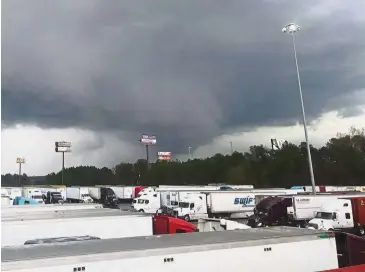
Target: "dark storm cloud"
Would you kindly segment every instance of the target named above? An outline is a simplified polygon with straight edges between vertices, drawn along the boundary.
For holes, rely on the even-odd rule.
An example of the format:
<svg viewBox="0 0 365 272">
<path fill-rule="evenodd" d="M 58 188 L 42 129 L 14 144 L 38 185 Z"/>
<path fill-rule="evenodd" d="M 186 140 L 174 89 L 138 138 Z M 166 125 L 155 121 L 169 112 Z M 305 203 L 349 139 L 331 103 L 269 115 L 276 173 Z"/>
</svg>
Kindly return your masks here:
<svg viewBox="0 0 365 272">
<path fill-rule="evenodd" d="M 295 20 L 303 26 L 297 38 L 299 62 L 308 117 L 312 119 L 330 109 L 356 106 L 357 101 L 350 99 L 335 100 L 365 87 L 364 62 L 364 20 L 355 14 L 365 7 L 361 0 L 351 1 L 351 5 L 341 1 L 322 1 L 331 4 L 322 6 L 313 1 L 197 1 L 146 0 L 142 1 L 46 1 L 4 0 L 2 7 L 2 117 L 5 124 L 29 123 L 44 127 L 80 127 L 100 131 L 123 131 L 123 138 L 132 142 L 139 134 L 144 132 L 157 135 L 160 147 L 175 152 L 186 152 L 186 145 L 199 146 L 226 132 L 242 126 L 249 127 L 272 124 L 292 124 L 301 118 L 291 39 L 280 32 L 283 25 Z"/>
</svg>

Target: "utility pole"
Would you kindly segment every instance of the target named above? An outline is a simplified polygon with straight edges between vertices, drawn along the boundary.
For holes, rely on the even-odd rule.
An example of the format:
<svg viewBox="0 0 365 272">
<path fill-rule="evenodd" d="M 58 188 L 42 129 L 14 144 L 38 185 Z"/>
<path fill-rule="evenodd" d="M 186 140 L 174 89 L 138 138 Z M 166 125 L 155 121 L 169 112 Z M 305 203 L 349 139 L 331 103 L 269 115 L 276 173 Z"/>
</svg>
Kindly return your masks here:
<svg viewBox="0 0 365 272">
<path fill-rule="evenodd" d="M 22 168 L 22 164 L 26 163 L 25 162 L 25 159 L 20 157 L 19 156 L 16 160 L 16 163 L 19 164 L 18 180 L 18 186 L 21 186 L 21 182 Z"/>
<path fill-rule="evenodd" d="M 64 166 L 65 156 L 65 152 L 62 152 L 62 177 L 61 184 L 64 185 Z"/>
<path fill-rule="evenodd" d="M 146 149 L 146 154 L 147 166 L 147 170 L 151 169 L 150 168 L 149 161 L 149 145 L 147 144 L 145 145 Z"/>
<path fill-rule="evenodd" d="M 230 153 L 233 154 L 233 145 L 232 141 L 228 142 L 230 143 Z"/>
<path fill-rule="evenodd" d="M 192 160 L 191 147 L 191 146 L 188 147 L 189 153 L 189 159 Z"/>
</svg>

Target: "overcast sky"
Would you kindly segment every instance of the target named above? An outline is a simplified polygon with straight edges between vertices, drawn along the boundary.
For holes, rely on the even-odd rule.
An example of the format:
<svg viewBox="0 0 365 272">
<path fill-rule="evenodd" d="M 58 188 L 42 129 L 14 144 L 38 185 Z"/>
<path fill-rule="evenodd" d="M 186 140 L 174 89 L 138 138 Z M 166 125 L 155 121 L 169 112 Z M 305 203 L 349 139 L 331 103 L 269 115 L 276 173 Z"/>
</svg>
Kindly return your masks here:
<svg viewBox="0 0 365 272">
<path fill-rule="evenodd" d="M 296 37 L 299 62 L 305 103 L 312 142 L 318 146 L 338 132 L 346 132 L 351 125 L 365 126 L 365 16 L 365 1 L 316 0 L 296 1 L 277 0 L 177 1 L 171 0 L 107 1 L 85 0 L 74 1 L 24 0 L 2 0 L 2 15 L 2 172 L 17 172 L 16 157 L 23 156 L 28 161 L 24 169 L 28 174 L 43 174 L 60 169 L 61 155 L 54 152 L 54 140 L 67 140 L 73 143 L 73 153 L 67 155 L 66 165 L 90 164 L 111 166 L 120 161 L 132 161 L 144 156 L 144 150 L 137 141 L 142 133 L 156 135 L 158 143 L 150 152 L 170 151 L 179 158 L 186 158 L 190 144 L 196 157 L 209 156 L 216 152 L 229 153 L 229 141 L 233 141 L 235 149 L 242 151 L 252 144 L 268 144 L 271 137 L 285 138 L 295 142 L 303 141 L 303 129 L 297 124 L 302 120 L 291 37 L 280 32 L 285 23 L 296 22 L 302 26 Z"/>
</svg>

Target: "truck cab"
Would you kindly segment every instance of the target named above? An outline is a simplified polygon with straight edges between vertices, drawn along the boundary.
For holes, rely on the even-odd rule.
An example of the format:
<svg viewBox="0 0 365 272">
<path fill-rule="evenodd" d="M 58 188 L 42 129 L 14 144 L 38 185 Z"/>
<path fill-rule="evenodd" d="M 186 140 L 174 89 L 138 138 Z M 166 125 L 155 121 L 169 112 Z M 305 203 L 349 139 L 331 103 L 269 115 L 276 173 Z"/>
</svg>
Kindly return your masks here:
<svg viewBox="0 0 365 272">
<path fill-rule="evenodd" d="M 45 194 L 47 195 L 43 195 L 44 201 L 47 204 L 54 204 L 63 203 L 64 201 L 60 192 L 50 191 L 49 191 Z"/>
<path fill-rule="evenodd" d="M 206 199 L 204 194 L 200 195 L 191 197 L 188 197 L 179 202 L 178 207 L 174 209 L 174 211 L 178 218 L 182 218 L 186 221 L 197 220 L 202 217 L 208 217 Z"/>
<path fill-rule="evenodd" d="M 24 188 L 23 191 L 23 197 L 29 198 L 33 199 L 39 203 L 37 204 L 45 204 L 43 198 L 43 196 L 40 190 L 32 188 Z"/>
<path fill-rule="evenodd" d="M 337 199 L 332 201 L 331 201 L 322 206 L 321 211 L 317 212 L 315 218 L 309 221 L 308 228 L 320 230 L 330 230 L 339 229 L 354 228 L 354 221 L 353 216 L 352 205 L 351 200 L 345 199 Z"/>
<path fill-rule="evenodd" d="M 136 211 L 140 212 L 151 213 L 157 213 L 161 206 L 160 196 L 159 193 L 155 192 L 151 192 L 153 193 L 148 193 L 139 197 L 135 199 L 137 201 L 133 203 L 133 207 Z"/>
</svg>

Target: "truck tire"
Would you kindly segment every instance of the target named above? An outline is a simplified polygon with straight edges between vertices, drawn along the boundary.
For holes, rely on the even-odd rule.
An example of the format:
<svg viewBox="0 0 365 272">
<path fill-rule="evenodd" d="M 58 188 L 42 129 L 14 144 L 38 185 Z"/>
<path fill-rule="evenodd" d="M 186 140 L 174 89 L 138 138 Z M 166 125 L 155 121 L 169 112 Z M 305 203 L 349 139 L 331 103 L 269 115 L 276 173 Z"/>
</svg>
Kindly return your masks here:
<svg viewBox="0 0 365 272">
<path fill-rule="evenodd" d="M 144 213 L 144 211 L 145 210 L 141 209 L 137 211 L 140 212 Z"/>
<path fill-rule="evenodd" d="M 185 221 L 189 222 L 190 220 L 190 216 L 189 215 L 185 215 L 184 218 Z"/>
</svg>

